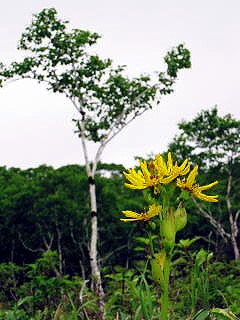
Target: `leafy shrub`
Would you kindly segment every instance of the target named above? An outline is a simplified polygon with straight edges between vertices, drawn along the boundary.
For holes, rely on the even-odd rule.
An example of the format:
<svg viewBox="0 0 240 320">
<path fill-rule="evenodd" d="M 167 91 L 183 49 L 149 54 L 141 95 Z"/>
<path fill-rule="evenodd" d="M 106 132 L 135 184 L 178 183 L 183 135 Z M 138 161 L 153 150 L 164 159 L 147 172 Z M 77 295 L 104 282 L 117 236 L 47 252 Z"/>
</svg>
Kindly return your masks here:
<svg viewBox="0 0 240 320">
<path fill-rule="evenodd" d="M 11 300 L 15 300 L 17 299 L 16 294 L 16 289 L 20 282 L 21 276 L 22 276 L 23 268 L 13 263 L 9 262 L 7 263 L 1 263 L 0 266 L 0 289 L 1 287 L 0 294 L 0 300 L 1 304 L 5 304 L 7 301 Z"/>
<path fill-rule="evenodd" d="M 43 254 L 34 264 L 29 264 L 24 268 L 16 266 L 13 264 L 0 264 L 0 270 L 3 271 L 0 277 L 1 286 L 0 296 L 8 302 L 1 310 L 0 315 L 0 319 L 8 320 L 43 319 L 52 319 L 56 313 L 59 314 L 59 319 L 77 319 L 84 314 L 88 314 L 91 319 L 95 319 L 95 315 L 99 312 L 96 304 L 94 295 L 86 288 L 82 279 L 77 276 L 71 278 L 67 275 L 60 275 L 58 268 L 58 256 L 56 252 L 48 251 Z M 15 280 L 15 274 L 20 271 L 23 272 L 24 269 L 25 275 L 25 281 L 22 283 Z M 6 277 L 4 282 L 4 277 Z"/>
<path fill-rule="evenodd" d="M 204 288 L 200 285 L 198 295 L 194 297 L 196 300 L 196 305 L 198 310 L 205 308 L 211 309 L 215 307 L 222 308 L 227 308 L 237 315 L 240 316 L 240 285 L 239 281 L 240 271 L 240 265 L 234 262 L 228 263 L 213 261 L 210 264 L 203 266 L 202 270 L 199 275 L 199 281 L 204 280 L 205 287 L 206 291 L 202 290 Z M 181 275 L 175 279 L 171 289 L 172 295 L 172 299 L 174 302 L 174 315 L 176 320 L 181 320 L 189 314 L 189 310 L 191 310 L 191 300 L 193 293 L 192 291 L 191 272 L 189 272 L 189 267 L 187 267 L 187 271 L 184 276 L 184 267 L 181 274 Z"/>
<path fill-rule="evenodd" d="M 106 275 L 107 283 L 107 290 L 106 295 L 107 300 L 106 307 L 107 311 L 106 320 L 112 320 L 116 315 L 122 319 L 133 319 L 137 320 L 144 319 L 158 319 L 159 317 L 158 313 L 159 309 L 157 302 L 156 296 L 152 286 L 148 284 L 144 274 L 142 272 L 141 274 L 131 269 L 127 270 L 126 269 L 116 265 L 114 273 Z"/>
</svg>

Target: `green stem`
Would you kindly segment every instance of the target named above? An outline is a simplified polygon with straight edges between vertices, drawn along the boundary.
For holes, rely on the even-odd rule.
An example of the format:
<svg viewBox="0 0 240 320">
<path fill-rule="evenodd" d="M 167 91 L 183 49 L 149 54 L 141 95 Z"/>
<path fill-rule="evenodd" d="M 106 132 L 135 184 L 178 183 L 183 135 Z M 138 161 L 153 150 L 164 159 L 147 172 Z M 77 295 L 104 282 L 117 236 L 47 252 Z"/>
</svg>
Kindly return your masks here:
<svg viewBox="0 0 240 320">
<path fill-rule="evenodd" d="M 170 262 L 167 257 L 167 259 L 164 265 L 164 271 L 163 269 L 164 275 L 164 282 L 162 288 L 162 292 L 160 302 L 161 300 L 161 320 L 167 320 L 169 319 L 168 314 L 169 316 L 169 287 L 170 269 Z"/>
<path fill-rule="evenodd" d="M 167 290 L 164 290 L 161 297 L 161 320 L 168 320 L 168 309 L 169 305 L 168 294 Z"/>
<path fill-rule="evenodd" d="M 151 231 L 147 231 L 147 233 L 149 240 L 149 244 L 150 256 L 153 257 L 154 257 L 154 250 L 152 240 L 152 236 Z"/>
</svg>

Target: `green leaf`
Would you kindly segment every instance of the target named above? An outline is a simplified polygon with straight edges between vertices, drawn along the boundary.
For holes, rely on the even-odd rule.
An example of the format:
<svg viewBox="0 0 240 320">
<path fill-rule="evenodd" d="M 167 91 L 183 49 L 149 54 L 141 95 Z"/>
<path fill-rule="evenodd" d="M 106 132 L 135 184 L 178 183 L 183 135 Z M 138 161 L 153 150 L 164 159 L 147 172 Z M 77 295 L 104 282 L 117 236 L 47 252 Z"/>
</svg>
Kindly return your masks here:
<svg viewBox="0 0 240 320">
<path fill-rule="evenodd" d="M 210 314 L 209 311 L 205 310 L 201 310 L 191 319 L 194 320 L 203 320 L 207 319 Z"/>
<path fill-rule="evenodd" d="M 215 308 L 211 310 L 211 314 L 212 313 L 215 315 L 221 315 L 222 317 L 223 318 L 227 320 L 227 319 L 232 320 L 238 320 L 240 319 L 229 310 L 227 309 Z"/>
</svg>

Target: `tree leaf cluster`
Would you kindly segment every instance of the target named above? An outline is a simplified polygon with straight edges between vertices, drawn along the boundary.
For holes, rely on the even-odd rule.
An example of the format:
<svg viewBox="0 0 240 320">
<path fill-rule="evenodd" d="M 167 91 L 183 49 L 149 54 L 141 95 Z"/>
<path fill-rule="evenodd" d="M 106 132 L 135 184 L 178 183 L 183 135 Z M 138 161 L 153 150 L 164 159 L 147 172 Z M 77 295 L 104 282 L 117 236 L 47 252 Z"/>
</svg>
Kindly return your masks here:
<svg viewBox="0 0 240 320">
<path fill-rule="evenodd" d="M 203 110 L 199 113 L 196 116 L 192 121 L 182 121 L 179 125 L 180 133 L 175 137 L 173 142 L 168 146 L 178 157 L 183 158 L 190 157 L 193 163 L 199 164 L 199 167 L 205 168 L 211 166 L 211 167 L 219 165 L 224 166 L 224 165 L 239 162 L 240 156 L 240 121 L 233 118 L 233 116 L 229 114 L 222 116 L 219 115 L 218 108 L 215 106 L 214 108 L 207 110 Z"/>
<path fill-rule="evenodd" d="M 32 23 L 26 29 L 19 41 L 18 49 L 24 52 L 25 58 L 19 62 L 14 62 L 9 66 L 0 65 L 0 80 L 2 85 L 12 79 L 34 79 L 41 83 L 45 83 L 48 89 L 54 92 L 64 94 L 70 99 L 81 114 L 81 119 L 84 123 L 84 130 L 79 124 L 79 119 L 76 119 L 77 131 L 80 136 L 84 134 L 87 139 L 96 142 L 106 139 L 109 132 L 117 132 L 139 115 L 153 107 L 154 102 L 159 103 L 161 95 L 170 94 L 173 90 L 173 85 L 180 69 L 191 67 L 190 52 L 181 44 L 169 51 L 164 59 L 168 69 L 164 72 L 157 72 L 156 77 L 145 74 L 131 79 L 125 75 L 125 66 L 114 66 L 111 59 L 103 59 L 93 52 L 92 47 L 100 37 L 98 33 L 79 29 L 68 30 L 68 21 L 64 21 L 58 18 L 56 8 L 44 9 L 33 17 Z"/>
</svg>

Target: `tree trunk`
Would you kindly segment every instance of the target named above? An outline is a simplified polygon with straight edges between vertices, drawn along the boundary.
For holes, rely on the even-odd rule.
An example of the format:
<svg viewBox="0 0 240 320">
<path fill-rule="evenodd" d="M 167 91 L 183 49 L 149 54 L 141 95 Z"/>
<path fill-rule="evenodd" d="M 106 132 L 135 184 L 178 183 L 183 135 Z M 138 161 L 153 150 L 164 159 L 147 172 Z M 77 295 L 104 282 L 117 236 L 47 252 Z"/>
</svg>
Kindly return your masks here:
<svg viewBox="0 0 240 320">
<path fill-rule="evenodd" d="M 236 261 L 239 261 L 240 259 L 240 253 L 237 242 L 237 238 L 239 230 L 237 224 L 237 218 L 238 212 L 234 220 L 233 215 L 232 208 L 231 197 L 232 181 L 232 177 L 231 173 L 229 173 L 227 189 L 226 200 L 229 218 L 230 227 L 231 231 L 231 242 L 233 249 L 234 253 L 234 257 Z"/>
<path fill-rule="evenodd" d="M 90 262 L 92 278 L 92 286 L 95 292 L 98 297 L 98 301 L 101 313 L 101 319 L 103 319 L 105 306 L 104 299 L 104 293 L 102 285 L 100 269 L 99 268 L 98 261 L 97 244 L 98 236 L 97 213 L 96 191 L 95 180 L 94 182 L 94 177 L 90 176 L 89 178 L 88 176 L 89 188 L 90 201 L 91 215 L 91 230 L 90 253 Z"/>
<path fill-rule="evenodd" d="M 89 250 L 91 271 L 92 281 L 92 287 L 96 294 L 98 298 L 98 302 L 101 314 L 100 315 L 100 319 L 104 319 L 105 308 L 104 295 L 104 291 L 102 285 L 101 275 L 100 270 L 98 263 L 98 259 L 97 244 L 98 236 L 97 213 L 96 188 L 95 181 L 94 179 L 97 166 L 98 163 L 105 144 L 102 142 L 96 154 L 95 159 L 92 166 L 91 165 L 88 156 L 85 133 L 85 111 L 84 113 L 81 106 L 84 104 L 80 100 L 80 106 L 77 108 L 83 119 L 79 123 L 79 127 L 81 134 L 81 138 L 82 146 L 85 162 L 85 166 L 88 179 L 89 189 L 90 202 L 91 220 L 91 235 L 90 246 Z"/>
<path fill-rule="evenodd" d="M 237 244 L 237 240 L 233 233 L 233 232 L 231 229 L 231 240 L 234 252 L 234 257 L 236 261 L 239 261 L 240 259 L 240 252 Z M 232 225 L 231 228 L 232 229 Z"/>
<path fill-rule="evenodd" d="M 62 234 L 60 229 L 59 224 L 57 220 L 57 217 L 55 217 L 56 219 L 56 225 L 57 239 L 57 243 L 59 259 L 59 272 L 61 276 L 63 273 L 63 255 L 61 242 L 62 238 Z"/>
</svg>

